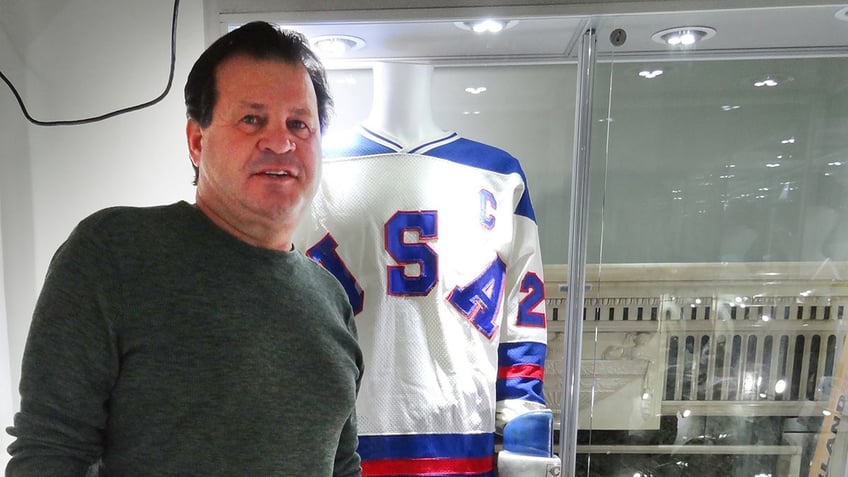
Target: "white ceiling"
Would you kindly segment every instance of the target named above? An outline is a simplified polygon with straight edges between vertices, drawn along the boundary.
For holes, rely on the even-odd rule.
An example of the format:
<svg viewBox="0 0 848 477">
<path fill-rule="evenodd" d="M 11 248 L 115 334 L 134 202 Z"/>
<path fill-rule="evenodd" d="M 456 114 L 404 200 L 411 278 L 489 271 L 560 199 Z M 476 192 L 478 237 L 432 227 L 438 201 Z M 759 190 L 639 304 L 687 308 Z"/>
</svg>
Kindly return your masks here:
<svg viewBox="0 0 848 477">
<path fill-rule="evenodd" d="M 228 23 L 238 24 L 253 19 L 264 19 L 297 29 L 311 37 L 326 35 L 350 35 L 363 39 L 367 45 L 346 58 L 356 60 L 391 59 L 398 60 L 424 60 L 434 63 L 497 61 L 571 61 L 576 59 L 581 35 L 590 27 L 597 32 L 597 53 L 601 56 L 635 57 L 680 56 L 681 52 L 652 41 L 651 36 L 661 30 L 685 25 L 708 26 L 717 30 L 716 36 L 685 52 L 688 58 L 699 55 L 717 57 L 745 55 L 766 56 L 808 54 L 838 56 L 848 54 L 848 4 L 838 5 L 815 5 L 762 8 L 573 15 L 525 14 L 512 10 L 510 15 L 497 15 L 497 19 L 515 22 L 514 26 L 497 35 L 477 34 L 457 27 L 455 23 L 485 17 L 485 9 L 475 9 L 473 14 L 466 11 L 451 17 L 449 11 L 437 17 L 409 11 L 407 18 L 397 14 L 389 16 L 379 12 L 344 12 L 331 15 L 315 13 L 311 19 L 308 12 L 290 13 L 270 12 L 221 14 L 222 28 Z M 613 46 L 608 38 L 614 29 L 623 29 L 628 37 L 622 46 Z"/>
</svg>

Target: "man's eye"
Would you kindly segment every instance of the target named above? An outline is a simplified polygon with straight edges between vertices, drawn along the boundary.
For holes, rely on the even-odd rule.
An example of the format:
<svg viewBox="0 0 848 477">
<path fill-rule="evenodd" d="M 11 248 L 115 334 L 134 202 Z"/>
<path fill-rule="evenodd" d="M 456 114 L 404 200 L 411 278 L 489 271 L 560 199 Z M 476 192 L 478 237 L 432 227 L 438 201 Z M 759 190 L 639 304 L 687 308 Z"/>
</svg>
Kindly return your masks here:
<svg viewBox="0 0 848 477">
<path fill-rule="evenodd" d="M 305 122 L 300 120 L 288 120 L 287 125 L 288 129 L 296 136 L 302 139 L 306 139 L 312 134 L 312 130 L 309 125 Z"/>
<path fill-rule="evenodd" d="M 246 124 L 253 125 L 257 125 L 261 123 L 261 120 L 259 116 L 253 115 L 247 115 L 242 118 L 242 122 Z"/>
</svg>

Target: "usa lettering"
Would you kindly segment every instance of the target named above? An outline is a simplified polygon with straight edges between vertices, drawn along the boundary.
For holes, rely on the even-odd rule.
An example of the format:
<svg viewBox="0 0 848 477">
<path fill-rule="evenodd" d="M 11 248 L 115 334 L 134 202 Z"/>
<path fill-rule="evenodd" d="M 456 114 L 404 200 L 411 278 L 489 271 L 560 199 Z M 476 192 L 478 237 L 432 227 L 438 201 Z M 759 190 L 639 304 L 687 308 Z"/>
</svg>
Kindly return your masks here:
<svg viewBox="0 0 848 477">
<path fill-rule="evenodd" d="M 439 278 L 439 256 L 429 244 L 438 238 L 438 210 L 420 211 L 397 211 L 384 225 L 384 249 L 395 264 L 386 266 L 386 295 L 420 297 L 429 295 L 435 288 Z M 498 318 L 505 298 L 507 267 L 502 259 L 497 256 L 470 282 L 454 285 L 445 300 L 483 335 L 491 340 L 498 328 Z M 366 298 L 365 291 L 338 252 L 339 242 L 328 232 L 324 237 L 306 251 L 306 255 L 327 269 L 342 284 L 356 316 L 363 311 Z M 545 297 L 543 280 L 535 272 L 528 272 L 521 278 L 520 287 L 522 298 L 519 303 L 517 326 L 545 328 L 546 323 L 544 313 L 539 312 Z M 480 225 L 489 230 L 495 226 L 494 212 L 497 208 L 497 203 L 490 191 L 480 190 Z"/>
</svg>

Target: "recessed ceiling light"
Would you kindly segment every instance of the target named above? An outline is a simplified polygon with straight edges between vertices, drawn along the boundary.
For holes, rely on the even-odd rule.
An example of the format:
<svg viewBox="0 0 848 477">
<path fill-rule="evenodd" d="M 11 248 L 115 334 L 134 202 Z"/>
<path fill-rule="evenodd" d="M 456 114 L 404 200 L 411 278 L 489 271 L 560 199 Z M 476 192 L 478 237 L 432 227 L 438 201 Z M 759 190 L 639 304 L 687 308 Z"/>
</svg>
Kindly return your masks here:
<svg viewBox="0 0 848 477">
<path fill-rule="evenodd" d="M 455 26 L 463 30 L 470 31 L 481 34 L 484 33 L 500 33 L 501 31 L 509 29 L 515 26 L 518 22 L 518 20 L 509 20 L 485 19 L 483 20 L 458 22 L 454 22 Z"/>
<path fill-rule="evenodd" d="M 476 33 L 498 33 L 504 29 L 504 23 L 494 20 L 485 20 L 485 21 L 477 23 L 472 26 L 472 30 Z"/>
<path fill-rule="evenodd" d="M 487 88 L 483 86 L 479 87 L 469 87 L 465 88 L 465 92 L 466 92 L 473 95 L 477 95 L 487 91 Z"/>
<path fill-rule="evenodd" d="M 693 45 L 698 42 L 711 38 L 716 35 L 716 30 L 710 27 L 700 26 L 682 26 L 668 29 L 657 32 L 652 35 L 653 40 L 661 44 L 678 47 L 688 47 Z"/>
<path fill-rule="evenodd" d="M 752 81 L 752 85 L 758 88 L 765 87 L 769 88 L 778 86 L 785 83 L 790 82 L 794 80 L 794 78 L 790 76 L 784 76 L 773 74 L 767 74 L 763 76 Z"/>
<path fill-rule="evenodd" d="M 774 87 L 780 84 L 779 83 L 775 78 L 768 77 L 761 80 L 756 81 L 754 84 L 755 87 Z"/>
<path fill-rule="evenodd" d="M 643 70 L 638 73 L 639 76 L 648 79 L 653 79 L 663 74 L 663 70 L 659 69 L 653 70 L 649 70 L 645 69 L 647 70 Z"/>
<path fill-rule="evenodd" d="M 324 35 L 311 38 L 309 41 L 319 55 L 331 57 L 340 57 L 363 48 L 366 44 L 364 40 L 357 37 L 346 35 Z"/>
</svg>

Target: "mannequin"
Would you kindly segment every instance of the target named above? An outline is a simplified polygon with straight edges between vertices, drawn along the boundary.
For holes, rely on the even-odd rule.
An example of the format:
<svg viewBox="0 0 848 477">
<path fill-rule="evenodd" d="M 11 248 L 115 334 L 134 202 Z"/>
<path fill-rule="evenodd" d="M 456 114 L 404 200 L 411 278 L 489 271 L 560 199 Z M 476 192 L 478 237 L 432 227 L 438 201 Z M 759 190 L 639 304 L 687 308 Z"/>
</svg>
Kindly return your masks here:
<svg viewBox="0 0 848 477">
<path fill-rule="evenodd" d="M 429 65 L 405 63 L 389 63 L 381 62 L 373 65 L 373 87 L 374 93 L 370 114 L 362 126 L 392 137 L 405 146 L 414 146 L 427 140 L 442 136 L 446 133 L 433 120 L 431 99 L 433 67 Z"/>
<path fill-rule="evenodd" d="M 347 292 L 355 318 L 365 369 L 356 406 L 363 477 L 392 475 L 491 476 L 499 469 L 501 477 L 540 475 L 559 464 L 552 454 L 552 414 L 545 407 L 542 385 L 547 340 L 543 274 L 537 227 L 525 178 L 519 162 L 507 152 L 439 128 L 432 116 L 432 66 L 406 63 L 376 63 L 373 74 L 374 94 L 370 114 L 347 143 L 325 152 L 322 181 L 309 212 L 299 226 L 295 243 L 336 277 Z M 495 465 L 495 433 L 503 433 L 504 446 Z"/>
</svg>

